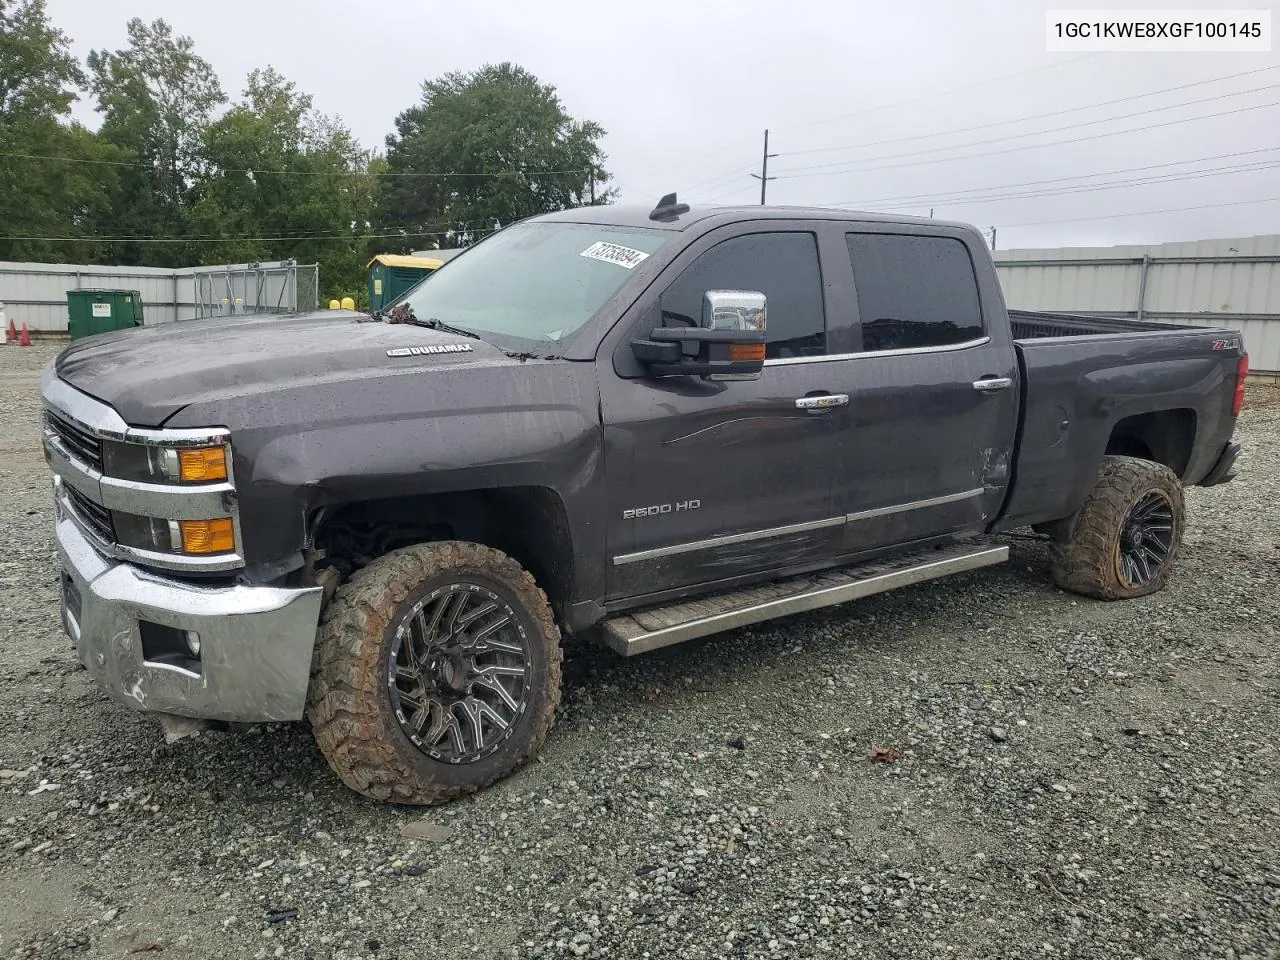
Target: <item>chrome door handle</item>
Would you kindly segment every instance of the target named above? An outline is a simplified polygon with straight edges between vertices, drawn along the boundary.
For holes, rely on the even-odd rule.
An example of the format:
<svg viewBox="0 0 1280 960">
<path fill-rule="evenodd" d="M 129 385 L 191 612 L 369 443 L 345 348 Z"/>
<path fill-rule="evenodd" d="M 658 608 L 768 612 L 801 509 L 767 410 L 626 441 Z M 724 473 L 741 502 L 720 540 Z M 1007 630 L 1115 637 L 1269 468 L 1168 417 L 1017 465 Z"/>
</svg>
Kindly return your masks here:
<svg viewBox="0 0 1280 960">
<path fill-rule="evenodd" d="M 1010 388 L 1013 384 L 1013 378 L 1003 377 L 976 380 L 972 385 L 975 390 L 982 392 L 994 392 Z"/>
<path fill-rule="evenodd" d="M 798 398 L 794 401 L 796 408 L 804 410 L 820 410 L 847 405 L 850 397 L 846 394 L 823 394 Z"/>
</svg>

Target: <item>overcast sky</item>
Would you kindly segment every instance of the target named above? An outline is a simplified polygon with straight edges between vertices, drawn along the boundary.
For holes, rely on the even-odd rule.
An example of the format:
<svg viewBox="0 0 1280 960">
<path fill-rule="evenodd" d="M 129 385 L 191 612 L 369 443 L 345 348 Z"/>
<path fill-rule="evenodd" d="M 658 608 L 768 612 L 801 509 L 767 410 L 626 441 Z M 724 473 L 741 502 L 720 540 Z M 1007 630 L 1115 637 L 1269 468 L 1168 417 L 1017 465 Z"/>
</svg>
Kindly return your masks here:
<svg viewBox="0 0 1280 960">
<path fill-rule="evenodd" d="M 422 79 L 510 59 L 556 87 L 570 114 L 602 124 L 609 169 L 624 202 L 650 203 L 667 190 L 693 202 L 757 202 L 762 132 L 771 129 L 769 203 L 835 205 L 926 214 L 996 227 L 999 248 L 1136 243 L 1280 233 L 1280 53 L 1046 53 L 1044 10 L 1066 5 L 1025 0 L 772 0 L 656 0 L 618 5 L 557 0 L 538 4 L 497 0 L 473 3 L 327 0 L 48 0 L 50 15 L 73 38 L 75 53 L 124 46 L 126 20 L 165 18 L 215 66 L 228 93 L 238 97 L 250 69 L 271 64 L 313 96 L 318 110 L 341 116 L 363 144 L 381 149 L 397 113 L 417 100 Z M 1123 188 L 964 203 L 976 195 L 999 196 L 1121 182 Z M 1126 8 L 1245 7 L 1246 3 L 1128 2 Z M 1117 214 L 1188 207 L 1208 208 L 1122 217 Z M 83 102 L 77 116 L 96 126 L 90 103 Z M 1128 180 L 1172 176 L 1184 179 L 1135 185 Z"/>
</svg>

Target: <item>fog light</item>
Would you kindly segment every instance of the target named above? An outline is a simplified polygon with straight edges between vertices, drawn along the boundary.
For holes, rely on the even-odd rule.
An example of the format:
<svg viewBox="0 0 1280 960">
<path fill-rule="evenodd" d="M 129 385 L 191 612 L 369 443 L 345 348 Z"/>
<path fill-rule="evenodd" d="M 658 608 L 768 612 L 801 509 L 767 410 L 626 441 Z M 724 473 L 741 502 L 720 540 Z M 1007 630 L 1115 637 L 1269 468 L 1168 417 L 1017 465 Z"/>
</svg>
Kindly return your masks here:
<svg viewBox="0 0 1280 960">
<path fill-rule="evenodd" d="M 199 634 L 195 631 L 186 631 L 186 640 L 187 646 L 193 656 L 199 657 L 200 653 L 201 643 Z"/>
<path fill-rule="evenodd" d="M 236 547 L 232 520 L 228 517 L 208 520 L 183 520 L 179 522 L 181 533 L 182 552 L 189 554 L 212 554 L 233 552 Z"/>
</svg>

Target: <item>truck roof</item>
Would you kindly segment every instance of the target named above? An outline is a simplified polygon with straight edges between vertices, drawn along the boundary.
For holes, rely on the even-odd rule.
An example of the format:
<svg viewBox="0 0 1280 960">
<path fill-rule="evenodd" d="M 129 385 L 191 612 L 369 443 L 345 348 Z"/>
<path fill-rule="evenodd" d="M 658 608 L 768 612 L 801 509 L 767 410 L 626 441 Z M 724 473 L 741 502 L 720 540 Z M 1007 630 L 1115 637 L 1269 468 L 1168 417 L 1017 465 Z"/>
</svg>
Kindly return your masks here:
<svg viewBox="0 0 1280 960">
<path fill-rule="evenodd" d="M 971 224 L 928 218 L 818 207 L 741 205 L 737 206 L 692 206 L 688 211 L 662 219 L 650 219 L 651 209 L 640 205 L 602 205 L 575 208 L 537 216 L 531 220 L 588 223 L 682 231 L 698 223 L 708 227 L 747 220 L 772 219 L 811 219 L 856 222 L 870 222 L 958 227 L 974 230 Z"/>
</svg>

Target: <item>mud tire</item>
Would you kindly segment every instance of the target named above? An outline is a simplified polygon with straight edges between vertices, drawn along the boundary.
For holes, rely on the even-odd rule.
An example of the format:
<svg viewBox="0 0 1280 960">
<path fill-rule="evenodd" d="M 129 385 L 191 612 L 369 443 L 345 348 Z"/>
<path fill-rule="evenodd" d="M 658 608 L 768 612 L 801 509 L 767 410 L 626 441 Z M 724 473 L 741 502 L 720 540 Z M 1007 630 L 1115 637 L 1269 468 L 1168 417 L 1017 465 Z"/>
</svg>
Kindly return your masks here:
<svg viewBox="0 0 1280 960">
<path fill-rule="evenodd" d="M 359 570 L 339 589 L 323 615 L 313 659 L 307 714 L 321 752 L 335 773 L 349 788 L 375 799 L 410 805 L 439 804 L 476 791 L 518 770 L 536 754 L 552 726 L 560 696 L 562 653 L 559 633 L 547 597 L 527 571 L 503 552 L 473 543 L 450 541 L 421 544 L 395 551 Z M 398 622 L 419 598 L 452 579 L 478 583 L 500 595 L 520 620 L 528 639 L 529 689 L 527 706 L 512 733 L 495 752 L 474 762 L 454 764 L 435 759 L 418 749 L 400 727 L 384 678 Z"/>
<path fill-rule="evenodd" d="M 1055 583 L 1064 590 L 1092 598 L 1110 600 L 1135 598 L 1155 593 L 1165 586 L 1176 564 L 1185 526 L 1185 505 L 1182 485 L 1176 475 L 1164 465 L 1147 460 L 1123 456 L 1106 456 L 1103 460 L 1095 486 L 1073 522 L 1056 545 L 1052 573 Z M 1158 494 L 1167 500 L 1172 510 L 1172 544 L 1166 559 L 1146 582 L 1136 584 L 1123 575 L 1121 563 L 1121 536 L 1130 511 L 1151 494 Z"/>
</svg>

